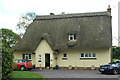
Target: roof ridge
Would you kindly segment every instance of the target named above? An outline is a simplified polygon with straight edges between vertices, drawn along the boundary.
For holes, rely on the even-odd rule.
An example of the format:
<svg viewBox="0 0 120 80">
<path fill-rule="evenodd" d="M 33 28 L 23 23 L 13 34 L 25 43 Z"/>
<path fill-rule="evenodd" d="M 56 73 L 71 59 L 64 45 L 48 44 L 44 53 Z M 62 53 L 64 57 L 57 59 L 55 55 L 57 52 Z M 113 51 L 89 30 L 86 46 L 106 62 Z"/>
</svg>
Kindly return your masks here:
<svg viewBox="0 0 120 80">
<path fill-rule="evenodd" d="M 75 13 L 69 14 L 65 14 L 51 15 L 43 15 L 39 16 L 41 15 L 36 16 L 35 20 L 39 20 L 48 19 L 56 19 L 69 18 L 79 17 L 83 17 L 87 16 L 85 17 L 90 16 L 108 16 L 110 15 L 106 12 L 108 11 L 103 11 L 105 12 L 96 12 L 82 13 Z"/>
</svg>

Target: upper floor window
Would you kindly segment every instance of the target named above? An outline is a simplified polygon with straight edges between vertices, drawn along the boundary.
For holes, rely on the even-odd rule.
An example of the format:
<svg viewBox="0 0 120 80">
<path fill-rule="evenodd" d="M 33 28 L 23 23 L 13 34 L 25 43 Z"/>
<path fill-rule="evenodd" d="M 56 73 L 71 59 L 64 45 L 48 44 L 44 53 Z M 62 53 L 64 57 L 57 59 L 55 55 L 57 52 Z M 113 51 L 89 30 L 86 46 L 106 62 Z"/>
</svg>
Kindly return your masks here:
<svg viewBox="0 0 120 80">
<path fill-rule="evenodd" d="M 68 39 L 71 40 L 76 40 L 76 34 L 68 34 Z"/>
</svg>

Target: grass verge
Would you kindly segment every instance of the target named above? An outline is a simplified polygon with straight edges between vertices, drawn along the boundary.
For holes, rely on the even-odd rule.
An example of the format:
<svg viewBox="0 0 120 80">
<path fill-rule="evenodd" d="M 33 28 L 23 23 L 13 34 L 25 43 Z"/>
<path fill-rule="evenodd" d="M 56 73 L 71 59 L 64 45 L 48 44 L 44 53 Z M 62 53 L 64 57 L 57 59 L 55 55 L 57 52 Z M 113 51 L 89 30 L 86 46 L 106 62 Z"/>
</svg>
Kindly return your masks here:
<svg viewBox="0 0 120 80">
<path fill-rule="evenodd" d="M 14 71 L 13 73 L 13 77 L 11 78 L 39 78 L 43 79 L 43 76 L 39 75 L 39 74 L 27 71 Z"/>
</svg>

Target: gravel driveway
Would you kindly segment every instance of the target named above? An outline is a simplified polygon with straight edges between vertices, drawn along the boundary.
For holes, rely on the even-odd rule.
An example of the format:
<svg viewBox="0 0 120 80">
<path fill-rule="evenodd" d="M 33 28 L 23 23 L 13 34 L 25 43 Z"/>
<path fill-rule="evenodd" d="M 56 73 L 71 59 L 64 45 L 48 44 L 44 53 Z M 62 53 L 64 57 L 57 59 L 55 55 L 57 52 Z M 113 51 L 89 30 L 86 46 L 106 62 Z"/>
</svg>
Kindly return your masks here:
<svg viewBox="0 0 120 80">
<path fill-rule="evenodd" d="M 40 70 L 42 71 L 37 70 L 33 70 L 30 72 L 34 72 L 39 74 L 43 76 L 45 77 L 43 78 L 118 78 L 118 77 L 120 74 L 116 75 L 108 74 L 102 74 L 97 70 Z"/>
</svg>

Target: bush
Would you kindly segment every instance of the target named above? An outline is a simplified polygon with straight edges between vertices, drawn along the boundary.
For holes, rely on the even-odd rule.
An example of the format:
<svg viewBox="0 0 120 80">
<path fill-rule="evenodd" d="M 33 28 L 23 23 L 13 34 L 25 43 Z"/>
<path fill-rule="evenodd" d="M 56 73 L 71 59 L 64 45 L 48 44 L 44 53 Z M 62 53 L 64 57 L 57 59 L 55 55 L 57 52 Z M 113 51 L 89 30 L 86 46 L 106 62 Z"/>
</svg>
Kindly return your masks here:
<svg viewBox="0 0 120 80">
<path fill-rule="evenodd" d="M 114 46 L 112 48 L 112 53 L 113 59 L 118 59 L 119 58 L 120 60 L 120 47 Z"/>
<path fill-rule="evenodd" d="M 12 77 L 13 67 L 12 68 L 13 60 L 13 56 L 12 49 L 2 47 L 2 78 L 3 80 L 10 79 Z"/>
<path fill-rule="evenodd" d="M 17 41 L 18 43 L 19 38 L 20 39 L 19 35 L 15 34 L 17 33 L 12 32 L 12 30 L 7 29 L 0 29 L 1 30 L 2 30 L 2 37 L 1 35 L 2 38 L 0 40 L 2 39 L 2 79 L 4 80 L 8 80 L 12 77 L 13 67 L 13 53 L 12 49 L 14 46 Z"/>
</svg>

